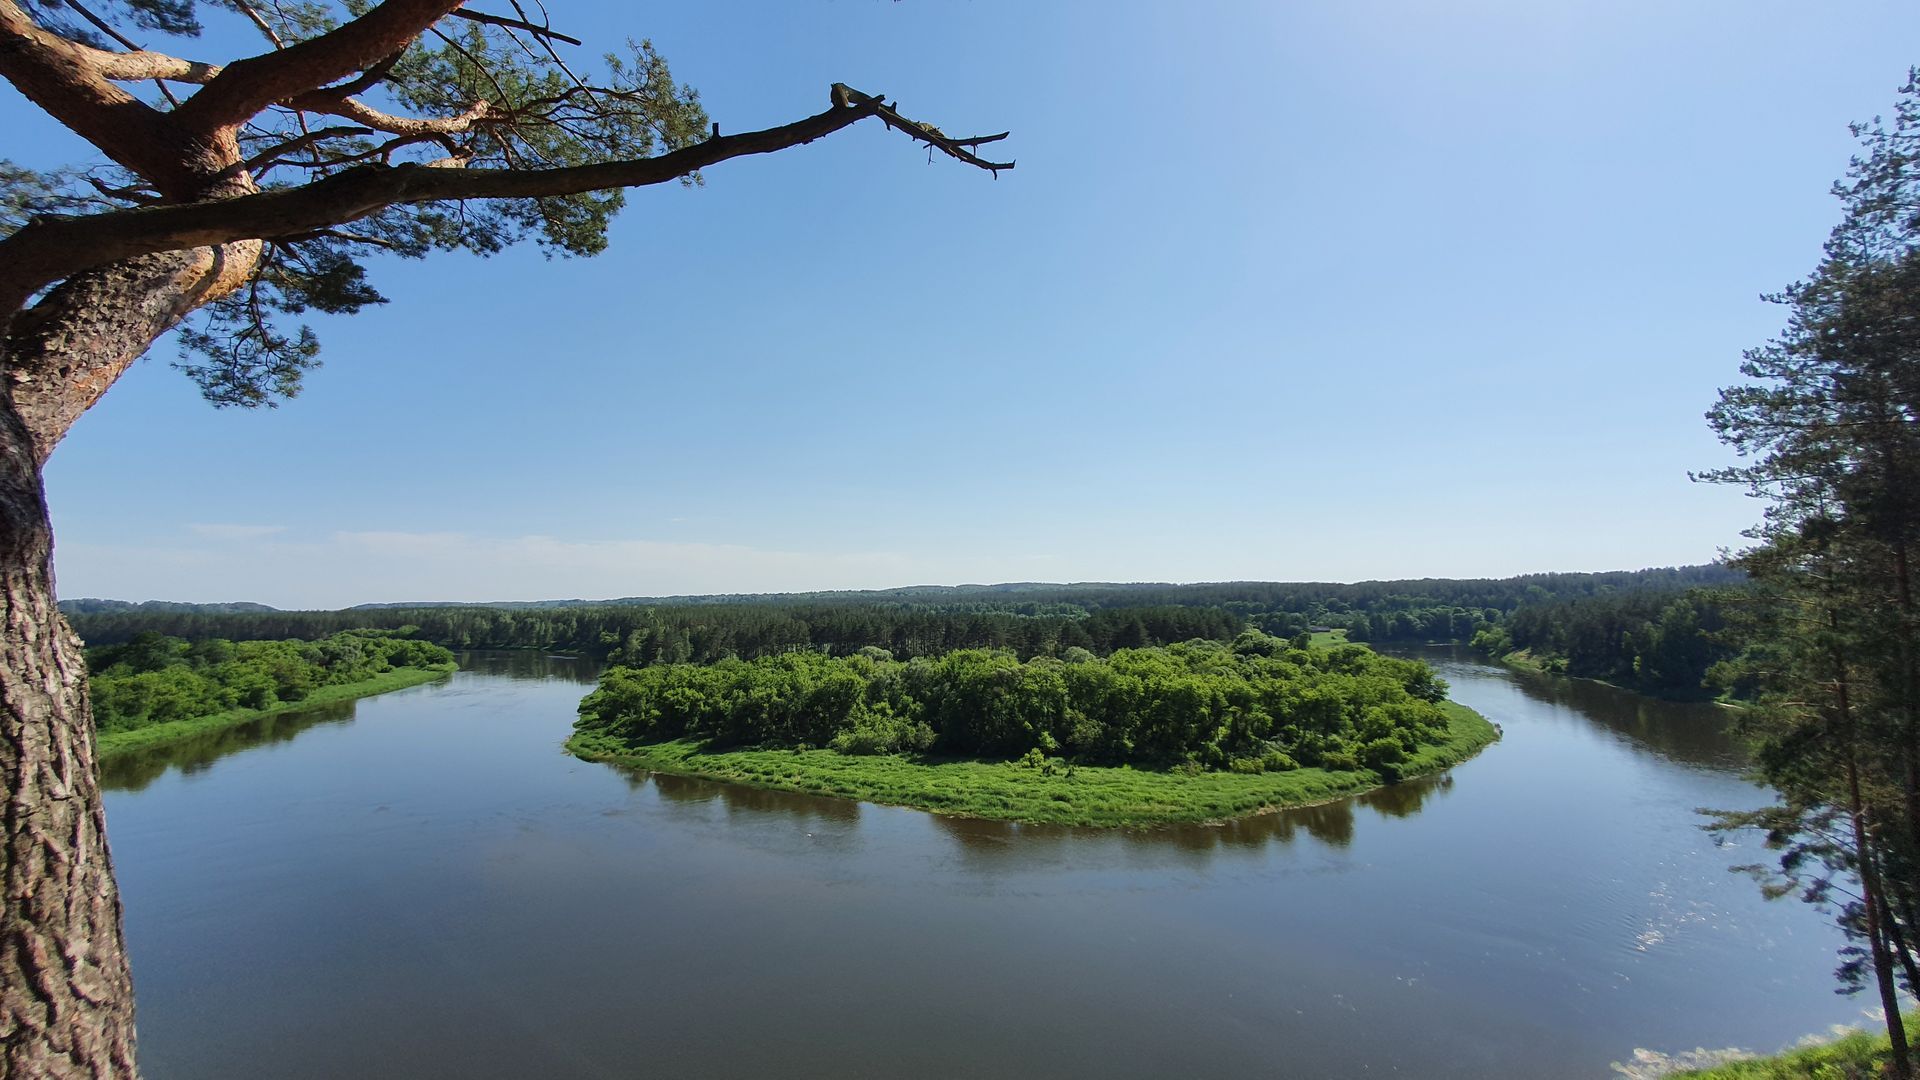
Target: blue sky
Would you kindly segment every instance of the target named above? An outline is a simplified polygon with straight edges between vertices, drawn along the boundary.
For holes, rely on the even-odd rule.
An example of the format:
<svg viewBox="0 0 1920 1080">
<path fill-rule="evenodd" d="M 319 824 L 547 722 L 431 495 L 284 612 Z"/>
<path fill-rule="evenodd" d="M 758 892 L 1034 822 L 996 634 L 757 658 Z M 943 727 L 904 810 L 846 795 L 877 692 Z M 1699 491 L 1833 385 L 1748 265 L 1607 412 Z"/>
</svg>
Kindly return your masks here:
<svg viewBox="0 0 1920 1080">
<path fill-rule="evenodd" d="M 1728 460 L 1701 418 L 1741 355 L 1779 328 L 1781 312 L 1758 299 L 1809 270 L 1838 208 L 1827 192 L 1853 147 L 1845 124 L 1886 110 L 1920 51 L 1920 8 L 1909 3 L 1633 2 L 1074 3 L 806 0 L 631 6 L 559 0 L 555 24 L 598 44 L 649 35 L 728 131 L 780 123 L 824 108 L 832 81 L 882 93 L 949 131 L 1010 129 L 1018 169 L 997 179 L 926 155 L 877 126 L 708 171 L 706 187 L 638 191 L 599 259 L 549 262 L 534 251 L 375 265 L 390 306 L 318 323 L 326 365 L 280 410 L 213 411 L 157 347 L 75 429 L 48 464 L 61 594 L 326 606 L 403 599 L 521 599 L 1021 580 L 1363 579 L 1637 567 L 1709 560 L 1758 515 L 1756 503 L 1686 476 Z M 76 143 L 0 89 L 0 155 L 40 165 L 76 159 Z"/>
</svg>

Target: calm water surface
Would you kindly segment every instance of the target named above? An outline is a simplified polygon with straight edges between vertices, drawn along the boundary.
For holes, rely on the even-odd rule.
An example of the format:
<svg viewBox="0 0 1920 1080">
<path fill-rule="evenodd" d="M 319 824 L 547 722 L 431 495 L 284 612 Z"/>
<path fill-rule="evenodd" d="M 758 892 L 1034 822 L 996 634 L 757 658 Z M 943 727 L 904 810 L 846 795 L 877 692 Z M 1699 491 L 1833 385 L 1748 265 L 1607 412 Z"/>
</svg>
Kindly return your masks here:
<svg viewBox="0 0 1920 1080">
<path fill-rule="evenodd" d="M 1506 740 L 1449 774 L 1347 802 L 1225 826 L 1124 833 L 1005 825 L 630 773 L 565 757 L 558 749 L 594 672 L 588 663 L 526 654 L 471 654 L 450 681 L 260 725 L 109 771 L 108 809 L 139 996 L 141 1054 L 149 1077 L 970 1076 L 1605 1077 L 1637 1048 L 1776 1047 L 1834 1022 L 1857 1020 L 1866 1002 L 1831 993 L 1836 932 L 1802 904 L 1766 902 L 1728 866 L 1765 857 L 1755 844 L 1722 848 L 1697 828 L 1694 807 L 1756 804 L 1718 710 L 1650 701 L 1594 685 L 1521 676 L 1430 649 L 1458 698 L 1505 726 Z"/>
</svg>

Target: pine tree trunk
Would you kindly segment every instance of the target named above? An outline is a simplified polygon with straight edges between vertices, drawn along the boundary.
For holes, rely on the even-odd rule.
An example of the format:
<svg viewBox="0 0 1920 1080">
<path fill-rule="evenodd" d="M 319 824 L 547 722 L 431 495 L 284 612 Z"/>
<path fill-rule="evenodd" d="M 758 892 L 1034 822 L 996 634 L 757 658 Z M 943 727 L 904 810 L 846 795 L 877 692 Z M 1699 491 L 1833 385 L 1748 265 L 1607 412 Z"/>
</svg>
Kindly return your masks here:
<svg viewBox="0 0 1920 1080">
<path fill-rule="evenodd" d="M 135 1077 L 132 985 L 122 935 L 121 910 L 106 839 L 82 646 L 56 607 L 51 532 L 40 467 L 75 421 L 164 333 L 195 308 L 232 290 L 256 267 L 262 248 L 257 241 L 225 246 L 144 256 L 83 273 L 48 291 L 31 309 L 0 320 L 0 569 L 0 705 L 0 768 L 7 798 L 0 865 L 0 1078 Z"/>
<path fill-rule="evenodd" d="M 1910 911 L 1904 923 L 1891 918 L 1887 919 L 1886 930 L 1888 945 L 1900 967 L 1910 994 L 1920 990 L 1920 964 L 1917 964 L 1912 943 L 1908 935 L 1908 930 L 1913 924 Z"/>
<path fill-rule="evenodd" d="M 120 904 L 107 845 L 82 653 L 77 639 L 55 606 L 51 527 L 32 438 L 7 394 L 0 390 L 0 612 L 0 771 L 6 796 L 4 843 L 0 855 L 0 1078 L 134 1077 L 135 1073 L 132 985 L 123 942 Z"/>
<path fill-rule="evenodd" d="M 1846 766 L 1850 793 L 1850 817 L 1857 852 L 1860 856 L 1860 872 L 1866 933 L 1875 979 L 1887 1025 L 1891 1056 L 1886 1075 L 1894 1080 L 1913 1080 L 1911 1058 L 1895 980 L 1894 964 L 1884 906 L 1885 900 L 1874 869 L 1860 797 L 1857 764 L 1850 749 Z"/>
<path fill-rule="evenodd" d="M 1869 952 L 1888 1029 L 1891 1055 L 1887 1075 L 1894 1080 L 1912 1080 L 1911 1060 L 1884 921 L 1885 894 L 1878 876 L 1875 851 L 1871 844 L 1859 772 L 1857 732 L 1852 714 L 1845 660 L 1836 648 L 1833 655 L 1836 708 L 1842 736 L 1849 822 L 1853 836 Z M 1829 628 L 1838 631 L 1837 612 L 1829 610 Z"/>
<path fill-rule="evenodd" d="M 1904 790 L 1908 835 L 1916 855 L 1920 858 L 1920 650 L 1915 649 L 1916 620 L 1909 553 L 1903 536 L 1894 545 L 1895 584 L 1899 615 L 1897 642 L 1899 659 L 1902 667 L 1902 709 L 1905 719 L 1900 749 L 1902 782 Z"/>
</svg>

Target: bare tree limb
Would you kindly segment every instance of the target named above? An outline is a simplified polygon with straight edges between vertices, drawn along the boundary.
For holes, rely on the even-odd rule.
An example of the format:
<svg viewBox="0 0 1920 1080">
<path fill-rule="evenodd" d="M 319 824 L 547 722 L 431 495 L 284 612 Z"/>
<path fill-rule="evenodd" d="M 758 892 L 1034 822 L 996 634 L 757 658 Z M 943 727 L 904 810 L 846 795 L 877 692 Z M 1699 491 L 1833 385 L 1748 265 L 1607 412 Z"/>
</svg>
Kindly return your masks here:
<svg viewBox="0 0 1920 1080">
<path fill-rule="evenodd" d="M 281 49 L 285 47 L 284 42 L 279 35 L 253 5 L 246 0 L 235 0 L 236 5 L 249 20 L 276 49 Z"/>
<path fill-rule="evenodd" d="M 237 167 L 248 172 L 257 173 L 286 155 L 332 138 L 354 137 L 373 134 L 372 129 L 364 127 L 333 127 L 310 130 L 260 151 Z"/>
<path fill-rule="evenodd" d="M 492 112 L 492 104 L 484 100 L 453 116 L 424 118 L 393 116 L 351 98 L 337 98 L 326 92 L 314 92 L 300 95 L 285 102 L 286 107 L 312 112 L 322 113 L 347 119 L 372 129 L 394 135 L 451 134 L 468 131 Z"/>
<path fill-rule="evenodd" d="M 277 247 L 286 247 L 306 241 L 325 238 L 341 240 L 346 242 L 390 249 L 395 249 L 399 246 L 387 239 L 371 235 L 359 234 L 333 229 L 321 229 L 305 234 L 298 234 L 277 239 L 272 243 Z"/>
<path fill-rule="evenodd" d="M 585 81 L 578 76 L 554 48 L 551 40 L 546 36 L 536 34 L 535 39 L 547 56 L 578 88 L 591 94 L 592 90 Z M 531 21 L 519 0 L 508 0 L 514 9 L 527 24 L 532 25 Z M 546 9 L 542 6 L 543 17 L 547 16 Z M 575 40 L 576 45 L 581 44 Z"/>
<path fill-rule="evenodd" d="M 950 142 L 957 146 L 976 148 L 981 145 L 1004 140 L 1010 136 L 1010 132 L 1004 132 L 993 135 L 967 138 L 951 139 Z"/>
<path fill-rule="evenodd" d="M 585 44 L 581 40 L 532 22 L 479 12 L 461 9 L 450 12 L 453 16 L 474 22 L 521 30 L 541 38 L 557 40 L 579 47 Z"/>
<path fill-rule="evenodd" d="M 392 155 L 399 150 L 408 146 L 428 142 L 438 143 L 449 155 L 435 163 L 442 167 L 464 166 L 471 154 L 456 144 L 447 135 L 428 132 L 396 137 L 378 146 L 354 154 L 326 159 L 317 154 L 310 160 L 279 160 L 273 164 L 312 169 L 337 168 L 375 160 L 384 164 L 389 163 Z"/>
<path fill-rule="evenodd" d="M 864 94 L 837 82 L 832 88 L 832 99 L 836 104 L 873 105 L 877 116 L 890 127 L 901 131 L 958 160 L 994 173 L 1015 167 L 1013 162 L 1002 163 L 986 161 L 968 149 L 1007 138 L 1010 133 L 959 139 L 948 138 L 938 127 L 902 116 L 880 96 Z"/>
<path fill-rule="evenodd" d="M 162 201 L 158 195 L 140 186 L 114 187 L 89 174 L 84 178 L 88 184 L 107 197 L 120 200 L 152 205 Z"/>
<path fill-rule="evenodd" d="M 499 104 L 510 112 L 517 111 L 519 107 L 512 100 L 511 96 L 495 76 L 490 66 L 484 63 L 470 51 L 449 35 L 433 27 L 429 32 L 450 48 L 461 54 L 487 81 L 493 88 Z"/>
</svg>

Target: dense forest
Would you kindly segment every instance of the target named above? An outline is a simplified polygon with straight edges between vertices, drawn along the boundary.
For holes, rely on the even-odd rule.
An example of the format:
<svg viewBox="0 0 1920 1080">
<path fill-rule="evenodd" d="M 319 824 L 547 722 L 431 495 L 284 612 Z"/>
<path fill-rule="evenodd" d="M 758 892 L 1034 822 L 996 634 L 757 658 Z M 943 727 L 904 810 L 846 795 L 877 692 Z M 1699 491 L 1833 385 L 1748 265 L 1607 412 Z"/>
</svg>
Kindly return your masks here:
<svg viewBox="0 0 1920 1080">
<path fill-rule="evenodd" d="M 191 641 L 147 631 L 125 643 L 89 649 L 90 691 L 96 728 L 103 734 L 204 717 L 237 709 L 258 710 L 304 700 L 321 687 L 364 682 L 400 668 L 451 669 L 454 657 L 446 648 L 423 641 L 375 631 L 350 631 L 314 640 L 260 640 L 235 642 L 217 637 Z"/>
<path fill-rule="evenodd" d="M 1682 592 L 1632 591 L 1522 606 L 1496 624 L 1481 625 L 1470 641 L 1475 648 L 1496 658 L 1511 657 L 1555 673 L 1600 680 L 1656 696 L 1684 699 L 1710 697 L 1722 693 L 1741 698 L 1750 692 L 1749 680 L 1728 673 L 1726 686 L 1718 681 L 1728 662 L 1740 654 L 1739 634 L 1729 630 L 1723 609 L 1733 594 L 1728 590 L 1693 589 Z"/>
<path fill-rule="evenodd" d="M 333 612 L 244 610 L 252 605 L 133 605 L 115 601 L 73 601 L 65 607 L 80 635 L 95 645 L 126 641 L 146 631 L 195 640 L 313 638 L 361 627 L 406 631 L 452 648 L 540 648 L 582 653 L 628 665 L 752 659 L 805 649 L 842 656 L 872 645 L 905 660 L 969 648 L 1005 649 L 1024 659 L 1083 649 L 1099 654 L 1197 639 L 1228 641 L 1249 627 L 1286 638 L 1312 628 L 1342 629 L 1355 641 L 1466 640 L 1485 627 L 1507 624 L 1518 611 L 1564 603 L 1629 596 L 1676 596 L 1689 587 L 1735 583 L 1740 576 L 1718 565 L 1593 574 L 1537 574 L 1497 580 L 1432 579 L 1344 584 L 1242 582 L 1192 585 L 1036 584 L 912 588 L 880 591 L 504 605 L 371 606 Z"/>
<path fill-rule="evenodd" d="M 1305 637 L 1287 641 L 1249 630 L 1228 643 L 1196 641 L 1159 648 L 1125 648 L 1102 660 L 1083 649 L 1024 661 L 1005 650 L 966 649 L 904 662 L 872 646 L 846 658 L 800 653 L 704 665 L 678 664 L 611 668 L 581 705 L 579 729 L 636 744 L 690 738 L 715 746 L 830 747 L 849 754 L 918 753 L 998 759 L 1063 757 L 1072 761 L 1261 772 L 1315 765 L 1344 770 L 1369 768 L 1392 780 L 1410 753 L 1447 738 L 1446 685 L 1425 663 L 1388 658 L 1361 647 L 1308 648 Z"/>
<path fill-rule="evenodd" d="M 738 605 L 678 608 L 602 605 L 513 610 L 487 607 L 358 609 L 335 612 L 214 613 L 127 611 L 71 616 L 86 641 L 105 645 L 151 631 L 189 639 L 312 638 L 361 627 L 400 631 L 453 648 L 540 648 L 584 653 L 622 663 L 707 663 L 731 657 L 750 659 L 800 650 L 846 654 L 871 644 L 908 658 L 973 647 L 1007 648 L 1025 657 L 1056 654 L 1075 647 L 1101 652 L 1201 638 L 1229 640 L 1245 626 L 1243 618 L 1216 608 L 1169 606 L 1098 611 L 1087 614 L 1033 616 L 984 611 L 743 603 Z"/>
<path fill-rule="evenodd" d="M 1394 610 L 1407 606 L 1505 610 L 1536 596 L 1571 597 L 1625 589 L 1655 588 L 1672 590 L 1739 580 L 1739 575 L 1718 564 L 1625 571 L 1527 574 L 1501 579 L 1406 579 L 1350 583 L 1245 581 L 1187 584 L 1149 583 L 1007 583 L 990 585 L 912 586 L 895 589 L 622 598 L 608 604 L 675 607 L 751 604 L 803 604 L 816 607 L 898 605 L 920 608 L 991 610 L 1033 614 L 1054 614 L 1122 607 L 1177 606 L 1219 607 L 1245 615 L 1263 612 L 1301 613 Z M 590 602 L 577 600 L 495 604 L 365 604 L 359 610 L 399 607 L 475 606 L 517 609 L 581 605 Z"/>
</svg>

